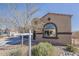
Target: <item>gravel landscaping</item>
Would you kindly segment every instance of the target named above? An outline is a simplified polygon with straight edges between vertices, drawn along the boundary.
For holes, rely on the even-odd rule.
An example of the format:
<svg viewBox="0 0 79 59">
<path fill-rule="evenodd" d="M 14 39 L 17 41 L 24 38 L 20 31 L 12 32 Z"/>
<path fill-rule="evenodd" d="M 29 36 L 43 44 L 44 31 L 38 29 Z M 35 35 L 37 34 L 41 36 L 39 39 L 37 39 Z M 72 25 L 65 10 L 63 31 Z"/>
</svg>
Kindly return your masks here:
<svg viewBox="0 0 79 59">
<path fill-rule="evenodd" d="M 56 47 L 59 51 L 59 56 L 79 56 L 79 53 L 73 53 L 65 50 L 66 48 L 66 46 L 56 46 Z"/>
</svg>

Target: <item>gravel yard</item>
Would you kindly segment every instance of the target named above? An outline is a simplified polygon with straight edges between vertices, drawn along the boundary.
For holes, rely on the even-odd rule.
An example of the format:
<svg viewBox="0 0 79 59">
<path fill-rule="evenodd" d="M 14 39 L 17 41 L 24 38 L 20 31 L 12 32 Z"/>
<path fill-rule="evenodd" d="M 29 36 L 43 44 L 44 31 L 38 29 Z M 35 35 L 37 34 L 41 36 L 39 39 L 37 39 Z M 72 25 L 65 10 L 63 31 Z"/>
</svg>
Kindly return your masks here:
<svg viewBox="0 0 79 59">
<path fill-rule="evenodd" d="M 66 46 L 56 46 L 56 47 L 59 51 L 59 56 L 79 56 L 79 53 L 74 54 L 74 53 L 66 51 L 65 48 L 66 50 Z"/>
</svg>

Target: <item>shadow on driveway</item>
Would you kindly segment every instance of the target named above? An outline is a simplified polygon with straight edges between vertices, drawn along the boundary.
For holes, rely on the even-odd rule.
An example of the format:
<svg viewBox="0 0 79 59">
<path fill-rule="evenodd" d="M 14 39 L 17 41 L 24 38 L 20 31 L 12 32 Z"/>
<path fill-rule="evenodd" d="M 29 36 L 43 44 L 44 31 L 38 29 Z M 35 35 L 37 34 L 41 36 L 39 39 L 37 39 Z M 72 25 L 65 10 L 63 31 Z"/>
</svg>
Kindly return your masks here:
<svg viewBox="0 0 79 59">
<path fill-rule="evenodd" d="M 5 44 L 12 45 L 16 45 L 21 44 L 22 40 L 22 37 L 20 36 L 16 36 L 18 37 L 14 37 L 8 38 L 6 41 L 8 42 Z M 24 42 L 28 42 L 28 36 L 24 36 L 24 38 L 23 36 Z"/>
</svg>

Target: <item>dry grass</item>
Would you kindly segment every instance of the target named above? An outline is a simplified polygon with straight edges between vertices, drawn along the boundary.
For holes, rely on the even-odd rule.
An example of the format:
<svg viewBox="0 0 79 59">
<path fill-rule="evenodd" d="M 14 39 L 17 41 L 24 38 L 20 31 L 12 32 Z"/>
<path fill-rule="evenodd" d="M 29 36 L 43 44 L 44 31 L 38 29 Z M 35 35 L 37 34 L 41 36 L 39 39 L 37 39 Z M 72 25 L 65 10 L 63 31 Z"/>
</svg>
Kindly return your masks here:
<svg viewBox="0 0 79 59">
<path fill-rule="evenodd" d="M 24 46 L 18 45 L 14 45 L 12 46 L 5 47 L 1 47 L 2 49 L 0 51 L 0 56 L 9 56 L 10 55 L 11 57 L 10 53 L 13 53 L 11 52 L 18 50 L 16 49 L 20 49 L 20 51 L 24 57 L 26 54 L 27 56 L 28 46 L 22 45 Z M 18 56 L 18 55 L 17 54 L 17 56 Z"/>
</svg>

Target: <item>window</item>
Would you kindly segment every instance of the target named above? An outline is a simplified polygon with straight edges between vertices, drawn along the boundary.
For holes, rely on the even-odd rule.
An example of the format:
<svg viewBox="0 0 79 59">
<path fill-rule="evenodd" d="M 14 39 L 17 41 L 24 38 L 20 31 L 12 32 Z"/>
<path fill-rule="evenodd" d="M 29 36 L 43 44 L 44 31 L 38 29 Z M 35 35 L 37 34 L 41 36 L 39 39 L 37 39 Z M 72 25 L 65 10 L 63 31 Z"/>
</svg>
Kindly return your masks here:
<svg viewBox="0 0 79 59">
<path fill-rule="evenodd" d="M 51 23 L 48 23 L 44 25 L 43 32 L 43 36 L 46 37 L 57 37 L 57 28 L 55 24 Z"/>
</svg>

